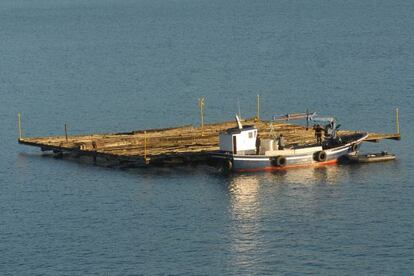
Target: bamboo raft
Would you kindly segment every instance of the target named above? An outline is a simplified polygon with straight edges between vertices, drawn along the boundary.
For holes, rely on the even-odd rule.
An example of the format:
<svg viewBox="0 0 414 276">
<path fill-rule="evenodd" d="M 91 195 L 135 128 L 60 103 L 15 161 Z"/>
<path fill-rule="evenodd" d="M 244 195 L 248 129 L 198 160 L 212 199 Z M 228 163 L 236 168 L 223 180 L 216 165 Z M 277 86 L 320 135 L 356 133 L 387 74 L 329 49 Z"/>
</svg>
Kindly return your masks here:
<svg viewBox="0 0 414 276">
<path fill-rule="evenodd" d="M 58 156 L 68 153 L 74 156 L 91 156 L 94 162 L 100 162 L 109 163 L 113 166 L 138 167 L 154 165 L 191 163 L 204 163 L 208 161 L 208 153 L 219 149 L 219 133 L 229 128 L 236 127 L 235 121 L 228 121 L 223 123 L 207 124 L 202 127 L 185 126 L 162 129 L 138 130 L 125 133 L 103 134 L 98 134 L 75 136 L 62 136 L 27 138 L 22 137 L 18 139 L 19 144 L 38 147 L 43 151 L 51 151 Z M 287 146 L 312 144 L 316 142 L 313 129 L 299 125 L 250 119 L 243 121 L 243 125 L 253 125 L 258 128 L 261 138 L 269 138 L 275 135 L 284 134 Z M 366 141 L 378 142 L 383 139 L 400 140 L 400 133 L 390 134 L 370 133 Z M 339 131 L 338 135 L 354 133 L 357 131 Z"/>
</svg>

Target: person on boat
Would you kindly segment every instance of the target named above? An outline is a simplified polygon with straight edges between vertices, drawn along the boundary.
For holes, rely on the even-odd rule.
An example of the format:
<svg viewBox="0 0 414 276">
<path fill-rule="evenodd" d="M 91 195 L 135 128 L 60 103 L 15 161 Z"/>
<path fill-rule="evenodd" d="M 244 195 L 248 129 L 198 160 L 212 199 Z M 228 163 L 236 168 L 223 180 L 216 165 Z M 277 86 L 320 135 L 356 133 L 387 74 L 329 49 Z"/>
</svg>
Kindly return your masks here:
<svg viewBox="0 0 414 276">
<path fill-rule="evenodd" d="M 260 150 L 261 140 L 259 134 L 260 133 L 257 133 L 256 140 L 256 154 L 259 155 Z"/>
<path fill-rule="evenodd" d="M 280 134 L 278 140 L 278 148 L 279 150 L 283 150 L 285 147 L 285 137 L 284 139 L 283 134 Z"/>
<path fill-rule="evenodd" d="M 335 140 L 336 138 L 336 127 L 334 122 L 333 121 L 331 122 L 325 126 L 325 139 L 328 140 Z"/>
<path fill-rule="evenodd" d="M 324 129 L 324 136 L 325 140 L 330 140 L 332 138 L 332 134 L 333 130 L 332 131 L 331 123 L 330 123 L 326 125 Z"/>
<path fill-rule="evenodd" d="M 315 132 L 315 137 L 318 145 L 321 145 L 322 143 L 322 133 L 323 129 L 318 123 L 316 126 L 315 124 L 313 128 Z"/>
</svg>

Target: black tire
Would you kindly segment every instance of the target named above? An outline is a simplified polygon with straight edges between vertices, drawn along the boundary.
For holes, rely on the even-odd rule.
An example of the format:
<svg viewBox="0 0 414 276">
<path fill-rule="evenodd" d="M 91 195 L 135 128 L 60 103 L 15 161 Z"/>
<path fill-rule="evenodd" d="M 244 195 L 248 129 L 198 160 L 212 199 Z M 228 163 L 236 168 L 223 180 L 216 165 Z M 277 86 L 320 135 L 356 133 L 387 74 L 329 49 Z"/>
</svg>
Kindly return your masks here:
<svg viewBox="0 0 414 276">
<path fill-rule="evenodd" d="M 319 151 L 315 153 L 314 156 L 314 160 L 318 161 L 319 162 L 323 162 L 327 160 L 327 155 L 325 151 Z"/>
<path fill-rule="evenodd" d="M 285 166 L 287 162 L 286 157 L 282 156 L 277 156 L 273 158 L 272 157 L 271 163 L 273 166 L 277 166 L 281 167 Z"/>
<path fill-rule="evenodd" d="M 233 166 L 233 162 L 230 160 L 225 160 L 222 165 L 222 171 L 225 173 L 230 173 L 232 170 Z"/>
</svg>

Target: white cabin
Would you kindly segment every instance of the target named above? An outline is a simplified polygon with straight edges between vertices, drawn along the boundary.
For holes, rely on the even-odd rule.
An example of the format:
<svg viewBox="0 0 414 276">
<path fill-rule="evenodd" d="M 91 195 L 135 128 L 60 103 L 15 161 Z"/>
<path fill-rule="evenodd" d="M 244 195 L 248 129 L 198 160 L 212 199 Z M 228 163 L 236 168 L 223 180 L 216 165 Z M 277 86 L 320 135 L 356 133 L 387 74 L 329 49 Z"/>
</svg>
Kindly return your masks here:
<svg viewBox="0 0 414 276">
<path fill-rule="evenodd" d="M 229 129 L 219 135 L 219 142 L 220 150 L 226 152 L 230 152 L 234 154 L 238 154 L 242 155 L 249 154 L 256 154 L 256 149 L 257 129 L 252 126 L 244 126 L 246 127 L 233 128 Z"/>
</svg>

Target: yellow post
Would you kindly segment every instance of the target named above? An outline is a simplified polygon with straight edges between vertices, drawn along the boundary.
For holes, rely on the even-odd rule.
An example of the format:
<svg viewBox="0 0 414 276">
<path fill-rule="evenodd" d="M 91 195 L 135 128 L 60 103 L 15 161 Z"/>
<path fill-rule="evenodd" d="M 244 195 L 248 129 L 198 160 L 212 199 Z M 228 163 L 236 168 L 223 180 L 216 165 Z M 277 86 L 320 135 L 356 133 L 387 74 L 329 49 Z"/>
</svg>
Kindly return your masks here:
<svg viewBox="0 0 414 276">
<path fill-rule="evenodd" d="M 257 94 L 257 114 L 256 116 L 257 120 L 260 120 L 260 96 L 261 95 Z"/>
<path fill-rule="evenodd" d="M 22 131 L 21 118 L 21 114 L 19 111 L 18 116 L 18 125 L 19 135 L 19 139 L 22 139 Z"/>
<path fill-rule="evenodd" d="M 400 130 L 399 119 L 399 108 L 396 108 L 396 130 L 398 134 L 400 134 Z"/>
</svg>

